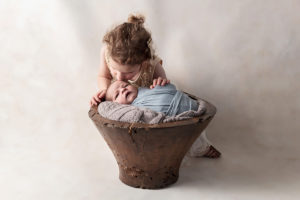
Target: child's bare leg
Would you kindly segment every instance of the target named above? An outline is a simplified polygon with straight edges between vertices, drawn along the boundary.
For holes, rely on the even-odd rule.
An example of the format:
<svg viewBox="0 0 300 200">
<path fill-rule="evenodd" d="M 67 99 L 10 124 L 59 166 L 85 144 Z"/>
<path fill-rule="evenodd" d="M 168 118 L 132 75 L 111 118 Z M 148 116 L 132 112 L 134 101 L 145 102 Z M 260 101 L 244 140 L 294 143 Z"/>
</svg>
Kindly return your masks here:
<svg viewBox="0 0 300 200">
<path fill-rule="evenodd" d="M 192 157 L 203 157 L 212 158 L 216 158 L 220 157 L 221 153 L 214 147 L 213 146 L 207 138 L 206 136 L 206 132 L 204 130 L 199 137 L 195 141 L 190 149 L 187 154 L 188 155 Z"/>
</svg>

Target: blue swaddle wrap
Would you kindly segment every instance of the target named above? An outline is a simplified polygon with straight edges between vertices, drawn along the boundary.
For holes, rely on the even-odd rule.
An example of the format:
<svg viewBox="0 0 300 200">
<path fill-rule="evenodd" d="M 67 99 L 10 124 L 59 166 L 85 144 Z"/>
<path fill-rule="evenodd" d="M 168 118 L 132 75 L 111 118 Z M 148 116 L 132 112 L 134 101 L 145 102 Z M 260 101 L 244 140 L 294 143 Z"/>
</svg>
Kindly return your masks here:
<svg viewBox="0 0 300 200">
<path fill-rule="evenodd" d="M 197 111 L 198 107 L 198 103 L 180 91 L 176 90 L 176 87 L 172 84 L 168 84 L 164 86 L 157 86 L 153 89 L 141 87 L 138 90 L 138 94 L 136 98 L 131 104 L 138 107 L 143 107 L 148 108 L 157 112 L 162 112 L 169 116 L 174 116 L 181 113 L 186 111 L 193 110 Z"/>
</svg>

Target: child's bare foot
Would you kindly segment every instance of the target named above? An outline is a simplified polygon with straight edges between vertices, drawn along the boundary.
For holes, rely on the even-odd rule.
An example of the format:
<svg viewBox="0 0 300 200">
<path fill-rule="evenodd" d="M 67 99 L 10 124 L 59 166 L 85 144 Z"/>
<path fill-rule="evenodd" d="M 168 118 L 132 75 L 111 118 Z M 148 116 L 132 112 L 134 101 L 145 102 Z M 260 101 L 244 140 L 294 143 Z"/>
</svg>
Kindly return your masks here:
<svg viewBox="0 0 300 200">
<path fill-rule="evenodd" d="M 212 158 L 219 158 L 221 155 L 221 153 L 215 148 L 211 145 L 210 145 L 208 150 L 203 156 L 203 157 Z"/>
</svg>

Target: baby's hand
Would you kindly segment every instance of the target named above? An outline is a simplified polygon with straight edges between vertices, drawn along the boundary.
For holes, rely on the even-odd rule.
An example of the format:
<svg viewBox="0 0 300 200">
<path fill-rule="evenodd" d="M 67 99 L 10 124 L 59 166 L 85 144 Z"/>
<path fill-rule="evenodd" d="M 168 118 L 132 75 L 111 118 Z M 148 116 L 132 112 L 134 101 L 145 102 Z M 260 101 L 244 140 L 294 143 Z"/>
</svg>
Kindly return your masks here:
<svg viewBox="0 0 300 200">
<path fill-rule="evenodd" d="M 164 86 L 169 83 L 170 83 L 170 80 L 169 80 L 165 78 L 158 77 L 158 78 L 153 80 L 153 83 L 150 87 L 150 89 L 152 89 L 157 85 Z"/>
<path fill-rule="evenodd" d="M 92 98 L 90 101 L 90 106 L 97 105 L 102 101 L 101 99 L 105 98 L 106 92 L 107 90 L 105 89 L 103 90 L 101 90 L 96 93 Z"/>
</svg>

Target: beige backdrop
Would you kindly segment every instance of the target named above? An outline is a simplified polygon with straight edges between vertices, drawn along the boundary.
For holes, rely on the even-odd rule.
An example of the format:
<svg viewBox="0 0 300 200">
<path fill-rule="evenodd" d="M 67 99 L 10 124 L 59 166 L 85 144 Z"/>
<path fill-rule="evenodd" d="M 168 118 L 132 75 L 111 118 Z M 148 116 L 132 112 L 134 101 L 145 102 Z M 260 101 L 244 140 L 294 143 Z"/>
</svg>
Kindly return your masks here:
<svg viewBox="0 0 300 200">
<path fill-rule="evenodd" d="M 300 0 L 235 0 L 213 1 L 209 0 L 123 1 L 86 1 L 82 0 L 24 1 L 1 0 L 0 5 L 0 90 L 0 177 L 1 199 L 133 199 L 177 198 L 204 199 L 295 199 L 300 195 L 296 190 L 300 183 L 299 169 L 300 165 L 299 147 L 300 131 L 299 119 L 300 115 Z M 118 168 L 110 150 L 88 117 L 89 99 L 97 89 L 96 81 L 102 37 L 108 28 L 125 20 L 130 12 L 140 12 L 146 16 L 146 27 L 151 30 L 157 54 L 163 59 L 163 65 L 169 78 L 181 89 L 205 99 L 216 105 L 218 112 L 208 129 L 208 136 L 224 155 L 220 160 L 192 159 L 182 166 L 178 183 L 164 190 L 154 191 L 132 189 L 122 184 L 118 179 Z"/>
</svg>

